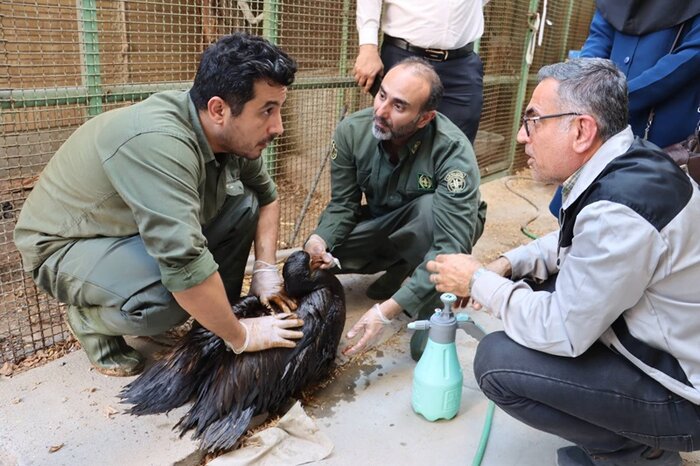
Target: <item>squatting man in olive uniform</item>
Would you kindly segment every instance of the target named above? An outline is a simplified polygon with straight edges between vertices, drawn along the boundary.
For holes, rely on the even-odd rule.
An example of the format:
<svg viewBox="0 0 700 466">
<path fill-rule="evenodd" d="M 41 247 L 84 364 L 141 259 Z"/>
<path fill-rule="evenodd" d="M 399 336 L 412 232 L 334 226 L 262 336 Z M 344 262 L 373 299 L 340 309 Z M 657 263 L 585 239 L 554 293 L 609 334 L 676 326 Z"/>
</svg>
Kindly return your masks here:
<svg viewBox="0 0 700 466">
<path fill-rule="evenodd" d="M 97 370 L 107 375 L 130 376 L 142 371 L 144 358 L 124 342 L 123 335 L 155 335 L 185 321 L 190 315 L 225 341 L 235 352 L 256 351 L 278 346 L 293 347 L 301 321 L 288 313 L 287 318 L 267 317 L 239 320 L 232 314 L 230 301 L 239 298 L 246 262 L 253 240 L 256 260 L 250 293 L 287 310 L 295 306 L 282 295 L 282 281 L 274 264 L 279 220 L 279 204 L 275 185 L 260 159 L 263 148 L 283 132 L 280 110 L 297 68 L 295 62 L 281 50 L 262 39 L 238 33 L 220 39 L 203 53 L 192 89 L 187 92 L 172 91 L 159 93 L 131 107 L 109 111 L 88 121 L 71 135 L 49 162 L 23 208 L 15 230 L 15 242 L 22 255 L 25 270 L 31 274 L 39 287 L 67 305 L 67 323 Z"/>
<path fill-rule="evenodd" d="M 432 66 L 421 58 L 408 58 L 398 64 L 387 73 L 375 98 L 373 107 L 355 113 L 340 123 L 334 136 L 331 167 L 332 190 L 330 203 L 323 212 L 316 230 L 306 241 L 304 249 L 325 268 L 331 268 L 340 273 L 372 274 L 387 271 L 367 289 L 367 296 L 382 302 L 370 308 L 348 334 L 348 338 L 361 337 L 354 345 L 345 349 L 346 354 L 351 355 L 365 350 L 379 341 L 384 327 L 403 310 L 413 317 L 425 318 L 440 304 L 439 296 L 428 279 L 425 263 L 440 253 L 469 252 L 483 231 L 486 206 L 481 200 L 479 190 L 480 177 L 473 149 L 465 135 L 443 115 L 435 111 L 442 95 L 442 85 Z M 425 345 L 427 332 L 417 332 L 411 342 L 411 357 L 418 359 Z"/>
</svg>

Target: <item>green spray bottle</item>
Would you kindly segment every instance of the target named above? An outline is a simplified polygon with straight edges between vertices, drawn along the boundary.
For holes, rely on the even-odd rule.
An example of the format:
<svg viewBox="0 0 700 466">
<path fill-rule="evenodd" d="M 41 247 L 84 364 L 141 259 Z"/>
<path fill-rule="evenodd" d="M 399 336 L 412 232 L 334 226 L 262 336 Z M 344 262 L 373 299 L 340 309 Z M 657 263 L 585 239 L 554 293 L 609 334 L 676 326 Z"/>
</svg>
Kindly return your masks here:
<svg viewBox="0 0 700 466">
<path fill-rule="evenodd" d="M 457 355 L 455 340 L 457 328 L 461 328 L 479 341 L 486 333 L 466 314 L 462 313 L 455 315 L 451 308 L 458 298 L 452 293 L 443 293 L 440 298 L 443 303 L 443 309 L 436 309 L 429 321 L 416 321 L 408 324 L 408 328 L 414 330 L 429 330 L 426 347 L 414 371 L 412 398 L 413 410 L 431 422 L 440 419 L 452 419 L 458 412 L 461 402 L 463 376 Z"/>
</svg>

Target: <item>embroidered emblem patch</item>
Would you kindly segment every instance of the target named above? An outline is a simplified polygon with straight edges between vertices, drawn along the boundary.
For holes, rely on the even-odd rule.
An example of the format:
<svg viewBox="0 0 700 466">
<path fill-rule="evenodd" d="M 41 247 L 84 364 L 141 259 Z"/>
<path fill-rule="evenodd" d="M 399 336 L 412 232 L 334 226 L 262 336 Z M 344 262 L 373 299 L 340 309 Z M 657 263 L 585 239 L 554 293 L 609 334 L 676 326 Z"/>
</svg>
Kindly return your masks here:
<svg viewBox="0 0 700 466">
<path fill-rule="evenodd" d="M 466 187 L 466 173 L 459 170 L 454 170 L 445 175 L 445 181 L 449 192 L 456 193 L 463 192 Z"/>
<path fill-rule="evenodd" d="M 332 140 L 330 155 L 331 160 L 335 160 L 337 157 L 337 148 L 335 142 L 335 140 Z"/>
<path fill-rule="evenodd" d="M 426 190 L 431 189 L 433 185 L 431 177 L 425 174 L 419 173 L 418 176 L 418 184 L 420 189 Z"/>
</svg>

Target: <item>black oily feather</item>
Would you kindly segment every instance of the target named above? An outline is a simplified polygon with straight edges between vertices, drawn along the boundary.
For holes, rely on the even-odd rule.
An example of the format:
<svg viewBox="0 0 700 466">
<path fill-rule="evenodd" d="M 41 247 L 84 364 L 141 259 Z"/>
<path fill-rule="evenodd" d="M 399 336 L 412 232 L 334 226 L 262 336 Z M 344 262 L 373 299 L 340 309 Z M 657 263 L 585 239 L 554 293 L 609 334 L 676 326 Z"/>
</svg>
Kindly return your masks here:
<svg viewBox="0 0 700 466">
<path fill-rule="evenodd" d="M 124 388 L 120 394 L 123 401 L 133 405 L 127 412 L 138 415 L 168 412 L 191 401 L 191 407 L 175 426 L 182 436 L 191 431 L 193 438 L 200 440 L 200 448 L 210 452 L 234 448 L 243 434 L 249 429 L 252 418 L 262 413 L 279 414 L 290 397 L 298 396 L 304 388 L 323 380 L 332 368 L 345 321 L 345 298 L 341 284 L 332 273 L 319 269 L 311 271 L 309 255 L 301 250 L 289 256 L 283 268 L 284 285 L 287 294 L 298 301 L 297 314 L 304 322 L 302 329 L 304 335 L 293 348 L 275 348 L 259 352 L 236 354 L 226 348 L 222 340 L 197 323 L 170 352 L 147 371 Z M 232 306 L 238 318 L 268 315 L 270 311 L 257 298 L 248 296 Z"/>
<path fill-rule="evenodd" d="M 211 371 L 212 361 L 203 355 L 220 353 L 226 350 L 224 343 L 205 328 L 195 321 L 192 328 L 169 352 L 165 357 L 154 364 L 151 368 L 125 387 L 119 395 L 122 401 L 134 405 L 127 412 L 137 415 L 156 414 L 168 412 L 185 404 L 194 398 L 199 382 L 205 374 Z M 234 307 L 234 312 L 241 317 L 259 314 L 260 303 L 257 297 L 247 297 L 240 300 Z"/>
</svg>

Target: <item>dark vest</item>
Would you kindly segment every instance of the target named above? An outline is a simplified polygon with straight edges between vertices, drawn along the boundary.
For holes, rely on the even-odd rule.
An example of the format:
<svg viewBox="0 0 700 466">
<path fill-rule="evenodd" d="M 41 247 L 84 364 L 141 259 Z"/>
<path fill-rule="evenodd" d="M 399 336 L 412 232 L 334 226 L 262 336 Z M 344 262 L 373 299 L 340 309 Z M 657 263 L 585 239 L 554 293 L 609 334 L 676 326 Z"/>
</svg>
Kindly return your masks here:
<svg viewBox="0 0 700 466">
<path fill-rule="evenodd" d="M 664 153 L 655 146 L 637 137 L 627 152 L 611 161 L 585 191 L 562 213 L 559 240 L 559 248 L 571 247 L 577 215 L 584 207 L 597 201 L 607 201 L 625 205 L 637 213 L 659 231 L 681 212 L 691 198 L 693 186 L 686 174 Z M 622 314 L 612 325 L 613 330 L 625 348 L 641 361 L 688 385 L 691 385 L 676 358 L 663 351 L 656 349 L 637 339 L 630 334 L 624 318 Z"/>
</svg>

